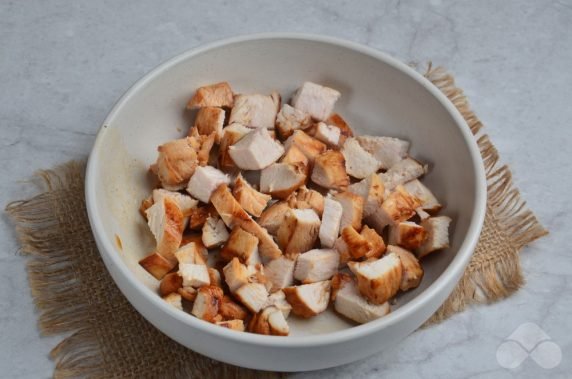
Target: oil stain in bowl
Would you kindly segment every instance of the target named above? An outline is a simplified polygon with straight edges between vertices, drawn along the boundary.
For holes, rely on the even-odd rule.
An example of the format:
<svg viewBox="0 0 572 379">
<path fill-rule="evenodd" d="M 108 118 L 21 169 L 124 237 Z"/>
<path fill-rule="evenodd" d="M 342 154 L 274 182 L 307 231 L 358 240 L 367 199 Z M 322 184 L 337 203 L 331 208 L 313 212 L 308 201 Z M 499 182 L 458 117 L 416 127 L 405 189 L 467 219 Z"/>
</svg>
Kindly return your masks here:
<svg viewBox="0 0 572 379">
<path fill-rule="evenodd" d="M 123 249 L 121 238 L 116 234 L 115 235 L 115 241 L 117 246 L 122 253 Z"/>
</svg>

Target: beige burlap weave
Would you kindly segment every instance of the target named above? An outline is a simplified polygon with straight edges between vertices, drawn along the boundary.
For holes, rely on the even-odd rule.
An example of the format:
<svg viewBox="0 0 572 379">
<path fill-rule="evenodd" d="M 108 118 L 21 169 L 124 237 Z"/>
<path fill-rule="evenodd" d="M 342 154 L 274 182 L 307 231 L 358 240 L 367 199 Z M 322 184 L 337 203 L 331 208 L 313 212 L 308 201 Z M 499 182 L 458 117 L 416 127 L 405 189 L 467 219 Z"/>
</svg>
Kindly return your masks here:
<svg viewBox="0 0 572 379">
<path fill-rule="evenodd" d="M 281 374 L 254 371 L 228 365 L 205 358 L 183 347 L 162 334 L 139 315 L 122 295 L 107 272 L 97 250 L 90 228 L 85 208 L 84 191 L 84 163 L 71 162 L 56 168 L 38 173 L 43 191 L 34 198 L 9 204 L 6 209 L 15 223 L 23 254 L 28 255 L 28 275 L 33 298 L 40 313 L 39 328 L 44 335 L 71 333 L 51 353 L 56 363 L 54 378 L 84 377 L 105 378 L 178 378 L 277 377 Z M 453 78 L 442 69 L 429 67 L 425 76 L 445 94 L 461 112 L 477 139 L 486 168 L 488 183 L 488 205 L 484 228 L 474 255 L 461 281 L 450 297 L 427 324 L 440 321 L 470 304 L 492 302 L 510 295 L 524 283 L 518 255 L 522 247 L 547 233 L 521 199 L 518 190 L 512 186 L 510 170 L 505 166 L 500 166 L 498 154 L 488 137 L 481 132 L 482 124 L 470 109 L 462 90 L 456 88 Z"/>
</svg>

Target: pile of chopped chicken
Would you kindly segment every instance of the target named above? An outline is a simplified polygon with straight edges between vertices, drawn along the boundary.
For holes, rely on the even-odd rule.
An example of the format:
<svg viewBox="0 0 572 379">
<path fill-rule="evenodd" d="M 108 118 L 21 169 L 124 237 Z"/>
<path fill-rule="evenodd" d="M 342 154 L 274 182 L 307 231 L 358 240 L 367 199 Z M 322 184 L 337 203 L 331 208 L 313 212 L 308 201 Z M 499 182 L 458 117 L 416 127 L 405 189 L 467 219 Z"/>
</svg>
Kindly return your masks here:
<svg viewBox="0 0 572 379">
<path fill-rule="evenodd" d="M 201 319 L 234 330 L 281 336 L 290 334 L 287 319 L 290 313 L 303 318 L 314 317 L 331 306 L 338 314 L 357 323 L 365 323 L 388 314 L 396 294 L 418 287 L 423 276 L 420 259 L 449 245 L 449 217 L 436 215 L 442 206 L 429 189 L 419 181 L 428 168 L 409 156 L 409 142 L 392 137 L 357 136 L 339 114 L 333 113 L 334 105 L 340 96 L 339 91 L 309 82 L 304 83 L 292 97 L 290 104 L 281 104 L 280 94 L 235 94 L 227 82 L 200 87 L 186 106 L 190 110 L 196 110 L 196 117 L 187 137 L 167 142 L 158 147 L 158 156 L 150 171 L 156 175 L 159 185 L 142 203 L 141 210 L 156 241 L 156 250 L 139 264 L 160 282 L 159 293 L 168 303 Z"/>
</svg>

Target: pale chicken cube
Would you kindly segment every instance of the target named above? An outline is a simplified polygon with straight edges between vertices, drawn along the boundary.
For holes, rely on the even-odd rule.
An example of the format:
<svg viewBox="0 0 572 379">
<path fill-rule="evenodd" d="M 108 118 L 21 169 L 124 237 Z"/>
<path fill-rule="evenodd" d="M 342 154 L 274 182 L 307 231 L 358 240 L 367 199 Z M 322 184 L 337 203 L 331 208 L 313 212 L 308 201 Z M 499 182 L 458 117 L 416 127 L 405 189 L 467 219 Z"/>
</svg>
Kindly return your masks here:
<svg viewBox="0 0 572 379">
<path fill-rule="evenodd" d="M 254 265 L 262 262 L 261 261 L 258 251 L 258 238 L 247 232 L 239 226 L 238 226 L 233 229 L 227 242 L 220 252 L 220 257 L 226 261 L 229 261 L 236 257 L 243 263 L 247 265 Z"/>
<path fill-rule="evenodd" d="M 279 162 L 284 163 L 295 164 L 299 164 L 304 165 L 306 174 L 309 174 L 309 170 L 310 166 L 308 157 L 302 152 L 302 150 L 295 145 L 291 145 L 287 148 L 286 152 Z"/>
<path fill-rule="evenodd" d="M 310 125 L 311 121 L 310 115 L 287 104 L 284 104 L 281 109 L 277 116 L 276 121 L 276 129 L 280 138 L 285 139 L 289 137 L 295 130 L 307 128 Z"/>
<path fill-rule="evenodd" d="M 359 293 L 356 283 L 352 280 L 348 281 L 344 281 L 338 290 L 334 302 L 334 307 L 335 311 L 349 319 L 361 324 L 369 322 L 384 316 L 390 313 L 390 306 L 388 302 L 377 305 L 371 303 Z"/>
<path fill-rule="evenodd" d="M 386 249 L 385 241 L 383 240 L 382 236 L 378 234 L 375 230 L 366 225 L 364 225 L 360 233 L 360 235 L 364 238 L 369 242 L 371 246 L 370 250 L 366 253 L 365 257 L 366 259 L 377 258 L 381 257 L 385 253 Z"/>
<path fill-rule="evenodd" d="M 410 144 L 408 141 L 402 140 L 397 138 L 376 136 L 358 136 L 357 139 L 362 147 L 367 151 L 374 156 L 376 160 L 380 162 L 381 168 L 387 170 L 403 159 L 407 156 Z"/>
<path fill-rule="evenodd" d="M 253 94 L 249 95 L 237 95 L 234 100 L 234 104 L 230 116 L 229 123 L 238 123 L 255 128 L 264 128 L 273 129 L 275 124 L 276 117 L 280 106 L 280 95 L 274 92 L 270 95 Z"/>
<path fill-rule="evenodd" d="M 179 265 L 179 269 L 178 273 L 183 279 L 183 287 L 189 287 L 198 288 L 204 286 L 210 285 L 210 279 L 207 266 L 202 264 L 191 264 L 185 263 Z"/>
<path fill-rule="evenodd" d="M 300 164 L 274 163 L 262 170 L 260 177 L 260 191 L 269 194 L 274 197 L 281 199 L 285 199 L 296 190 L 305 184 L 307 177 L 305 170 L 305 167 Z"/>
<path fill-rule="evenodd" d="M 293 283 L 294 279 L 295 261 L 283 256 L 279 257 L 270 261 L 265 264 L 265 274 L 268 279 L 272 285 L 271 290 L 273 292 L 291 286 Z"/>
<path fill-rule="evenodd" d="M 270 306 L 265 308 L 260 312 L 254 315 L 249 323 L 248 329 L 250 332 L 265 335 L 270 335 L 285 336 L 289 334 L 289 327 L 282 312 L 275 307 Z"/>
<path fill-rule="evenodd" d="M 328 118 L 332 112 L 335 104 L 341 95 L 337 90 L 310 82 L 305 82 L 296 92 L 292 99 L 292 103 L 293 107 L 307 113 L 316 120 L 324 120 Z"/>
<path fill-rule="evenodd" d="M 263 128 L 257 128 L 242 138 L 236 143 L 228 148 L 228 153 L 238 168 L 246 170 L 260 170 L 269 166 L 280 158 L 284 153 L 284 147 L 278 142 L 271 137 L 267 129 Z"/>
<path fill-rule="evenodd" d="M 222 137 L 223 131 L 223 127 L 225 119 L 225 112 L 223 109 L 215 107 L 205 107 L 199 109 L 196 117 L 194 126 L 200 135 L 210 135 L 215 132 L 215 142 L 219 143 Z"/>
<path fill-rule="evenodd" d="M 352 184 L 348 186 L 348 191 L 360 196 L 364 199 L 364 206 L 363 217 L 366 218 L 377 211 L 382 205 L 384 198 L 385 188 L 383 183 L 377 174 L 372 174 L 359 182 Z"/>
<path fill-rule="evenodd" d="M 179 248 L 181 242 L 184 223 L 184 218 L 183 214 L 175 201 L 170 198 L 166 197 L 163 200 L 153 204 L 146 212 L 149 227 L 157 243 L 156 252 L 172 263 L 176 263 L 176 259 L 174 255 L 175 251 Z"/>
<path fill-rule="evenodd" d="M 284 288 L 283 291 L 289 304 L 292 306 L 292 313 L 303 318 L 309 318 L 317 315 L 326 310 L 329 302 L 330 294 L 330 280 Z"/>
<path fill-rule="evenodd" d="M 260 283 L 247 283 L 235 291 L 235 297 L 247 308 L 252 312 L 256 313 L 260 311 L 262 307 L 266 302 L 269 295 L 267 290 L 264 284 Z"/>
<path fill-rule="evenodd" d="M 163 298 L 167 303 L 180 310 L 183 310 L 182 303 L 182 298 L 180 294 L 176 293 L 171 293 L 163 297 Z"/>
<path fill-rule="evenodd" d="M 371 224 L 380 234 L 387 225 L 400 223 L 409 219 L 415 215 L 415 209 L 419 207 L 420 203 L 419 199 L 408 192 L 403 186 L 400 185 L 386 197 L 378 211 L 372 214 L 367 218 L 367 222 Z"/>
<path fill-rule="evenodd" d="M 164 276 L 159 286 L 159 294 L 164 297 L 172 293 L 178 293 L 178 289 L 182 288 L 183 283 L 183 279 L 175 272 L 171 272 Z"/>
<path fill-rule="evenodd" d="M 384 303 L 393 298 L 400 288 L 402 277 L 402 265 L 399 257 L 395 254 L 388 254 L 377 260 L 361 262 L 348 262 L 348 266 L 352 272 L 356 275 L 359 292 L 371 302 L 379 305 Z"/>
<path fill-rule="evenodd" d="M 344 191 L 336 194 L 332 197 L 341 204 L 343 210 L 340 225 L 340 230 L 343 230 L 347 226 L 351 225 L 354 229 L 361 230 L 364 204 L 363 198 L 348 191 Z"/>
<path fill-rule="evenodd" d="M 292 209 L 289 210 L 284 222 L 279 228 L 277 234 L 277 240 L 278 244 L 282 249 L 285 255 L 290 258 L 294 258 L 299 254 L 307 251 L 311 249 L 316 241 L 318 236 L 320 224 L 320 218 L 314 210 L 310 209 Z"/>
<path fill-rule="evenodd" d="M 434 195 L 426 186 L 422 184 L 419 180 L 415 179 L 403 184 L 403 187 L 410 193 L 420 199 L 421 203 L 420 207 L 423 211 L 428 212 L 434 213 L 439 211 L 442 207 L 442 206 Z"/>
<path fill-rule="evenodd" d="M 338 190 L 342 190 L 346 189 L 350 182 L 349 178 L 346 171 L 345 159 L 341 152 L 332 150 L 329 150 L 315 157 L 313 169 L 312 168 L 311 180 L 315 183 L 325 188 Z"/>
<path fill-rule="evenodd" d="M 168 197 L 176 203 L 181 211 L 185 217 L 189 213 L 191 209 L 196 208 L 198 204 L 198 201 L 190 196 L 177 192 L 169 191 L 161 188 L 159 189 L 154 189 L 152 193 L 153 204 L 154 203 L 162 201 L 166 197 Z"/>
<path fill-rule="evenodd" d="M 390 225 L 389 229 L 388 240 L 389 244 L 402 246 L 404 248 L 410 250 L 415 250 L 421 246 L 427 237 L 427 232 L 422 226 L 410 221 L 405 221 L 394 225 Z"/>
<path fill-rule="evenodd" d="M 223 295 L 223 291 L 221 288 L 213 286 L 204 286 L 199 289 L 196 296 L 191 313 L 198 318 L 202 319 L 209 322 L 215 322 L 219 311 L 219 306 L 222 301 Z"/>
<path fill-rule="evenodd" d="M 197 151 L 192 147 L 190 138 L 184 138 L 168 142 L 158 147 L 158 159 L 153 167 L 163 187 L 174 190 L 178 190 L 184 188 L 187 182 L 194 172 L 198 164 Z"/>
<path fill-rule="evenodd" d="M 223 129 L 223 134 L 220 142 L 219 149 L 219 153 L 218 160 L 219 168 L 226 169 L 230 169 L 236 167 L 234 162 L 230 156 L 229 151 L 229 147 L 236 143 L 246 135 L 252 131 L 252 129 L 245 126 L 237 123 L 233 123 Z"/>
<path fill-rule="evenodd" d="M 358 232 L 350 225 L 342 229 L 341 235 L 346 245 L 351 258 L 349 259 L 355 260 L 360 259 L 365 257 L 372 248 L 372 246 L 368 240 Z"/>
<path fill-rule="evenodd" d="M 380 167 L 380 162 L 372 155 L 362 148 L 357 139 L 352 137 L 347 139 L 344 144 L 342 149 L 342 153 L 345 159 L 346 170 L 349 175 L 358 179 L 362 179 L 378 171 Z"/>
<path fill-rule="evenodd" d="M 231 293 L 233 293 L 237 290 L 244 285 L 248 283 L 248 279 L 249 273 L 247 268 L 244 264 L 240 263 L 239 259 L 235 257 L 223 268 L 223 273 L 225 281 L 228 286 Z"/>
<path fill-rule="evenodd" d="M 139 261 L 140 266 L 144 269 L 150 274 L 158 280 L 163 279 L 176 265 L 176 261 L 170 261 L 165 258 L 161 255 L 157 253 L 152 253 Z"/>
<path fill-rule="evenodd" d="M 199 200 L 205 203 L 208 203 L 213 192 L 216 188 L 222 184 L 230 184 L 229 176 L 211 166 L 206 166 L 204 167 L 197 167 L 187 186 L 187 192 Z"/>
<path fill-rule="evenodd" d="M 289 209 L 291 209 L 287 201 L 278 201 L 270 206 L 264 210 L 258 219 L 258 224 L 263 227 L 271 234 L 276 234 L 281 224 L 283 223 Z"/>
<path fill-rule="evenodd" d="M 245 330 L 244 321 L 240 319 L 234 319 L 236 320 L 232 320 L 220 321 L 216 322 L 216 325 L 229 329 L 237 331 L 244 332 Z"/>
<path fill-rule="evenodd" d="M 380 179 L 384 182 L 386 192 L 390 192 L 399 185 L 400 185 L 420 177 L 426 173 L 426 167 L 417 161 L 409 157 L 408 157 L 393 165 L 387 172 L 379 174 Z"/>
<path fill-rule="evenodd" d="M 246 211 L 250 214 L 256 217 L 260 216 L 262 212 L 266 207 L 268 202 L 273 198 L 266 194 L 259 192 L 255 189 L 239 174 L 235 180 L 232 192 L 235 198 L 243 208 Z"/>
<path fill-rule="evenodd" d="M 179 264 L 199 264 L 206 265 L 207 262 L 205 258 L 201 253 L 198 245 L 194 242 L 190 242 L 180 247 L 175 253 L 175 256 Z"/>
<path fill-rule="evenodd" d="M 399 258 L 402 264 L 402 278 L 400 288 L 402 291 L 406 291 L 418 287 L 423 277 L 424 271 L 418 259 L 409 251 L 397 246 L 389 245 L 387 249 L 388 254 L 396 254 Z"/>
<path fill-rule="evenodd" d="M 306 188 L 308 187 L 303 186 L 297 191 L 288 197 L 288 203 L 291 208 L 302 209 L 312 209 L 320 216 L 322 215 L 324 208 L 324 196 L 320 192 Z"/>
<path fill-rule="evenodd" d="M 292 308 L 290 304 L 287 302 L 286 297 L 283 291 L 280 290 L 273 293 L 268 297 L 266 302 L 263 308 L 272 306 L 276 308 L 282 312 L 285 319 L 288 317 Z"/>
<path fill-rule="evenodd" d="M 199 134 L 198 128 L 194 127 L 190 129 L 188 138 L 191 144 L 197 153 L 197 161 L 199 166 L 206 166 L 209 162 L 210 157 L 210 153 L 217 139 L 217 132 L 212 132 L 209 134 Z"/>
<path fill-rule="evenodd" d="M 332 125 L 328 125 L 323 122 L 319 122 L 316 127 L 316 132 L 315 130 L 314 138 L 318 139 L 327 145 L 331 147 L 338 147 L 340 143 L 341 130 L 337 127 Z"/>
<path fill-rule="evenodd" d="M 209 249 L 214 248 L 220 246 L 226 242 L 229 238 L 229 234 L 224 223 L 220 218 L 216 217 L 208 217 L 202 229 L 202 240 L 204 245 Z"/>
<path fill-rule="evenodd" d="M 427 237 L 425 241 L 416 251 L 417 256 L 421 258 L 435 251 L 447 248 L 449 247 L 449 227 L 452 220 L 446 216 L 438 216 L 429 218 L 421 222 L 421 226 L 427 231 Z"/>
<path fill-rule="evenodd" d="M 334 126 L 340 129 L 341 133 L 340 140 L 340 145 L 349 137 L 353 137 L 353 131 L 347 122 L 337 113 L 333 113 L 325 120 L 326 124 Z"/>
<path fill-rule="evenodd" d="M 342 205 L 338 202 L 329 196 L 324 199 L 324 211 L 322 216 L 322 220 L 319 231 L 319 237 L 322 247 L 332 248 L 339 234 L 340 226 L 343 210 Z"/>
<path fill-rule="evenodd" d="M 337 271 L 340 259 L 339 253 L 335 250 L 331 249 L 314 249 L 301 254 L 297 257 L 296 266 L 294 274 L 294 278 L 305 284 L 312 283 L 330 279 Z"/>
<path fill-rule="evenodd" d="M 310 136 L 301 130 L 296 130 L 284 143 L 284 147 L 288 150 L 292 146 L 296 146 L 308 159 L 311 165 L 312 164 L 316 156 L 326 151 L 327 147 L 324 143 Z"/>
<path fill-rule="evenodd" d="M 210 106 L 213 107 L 232 107 L 234 103 L 234 94 L 228 82 L 220 82 L 198 88 L 196 92 L 188 103 L 187 105 L 187 109 L 192 109 Z"/>
<path fill-rule="evenodd" d="M 346 266 L 348 262 L 352 259 L 352 257 L 350 253 L 349 248 L 342 236 L 341 236 L 336 239 L 336 240 L 333 247 L 340 255 L 340 268 Z"/>
</svg>

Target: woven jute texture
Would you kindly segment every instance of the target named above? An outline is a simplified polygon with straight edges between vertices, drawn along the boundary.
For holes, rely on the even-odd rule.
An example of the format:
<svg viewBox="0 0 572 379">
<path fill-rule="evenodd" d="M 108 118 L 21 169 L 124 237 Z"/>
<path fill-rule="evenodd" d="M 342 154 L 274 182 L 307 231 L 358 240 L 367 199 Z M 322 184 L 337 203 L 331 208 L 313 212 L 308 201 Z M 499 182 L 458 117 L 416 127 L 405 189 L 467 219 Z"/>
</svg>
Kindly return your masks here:
<svg viewBox="0 0 572 379">
<path fill-rule="evenodd" d="M 6 208 L 16 227 L 22 253 L 28 255 L 28 275 L 33 298 L 39 311 L 39 328 L 44 335 L 70 334 L 50 352 L 56 364 L 54 374 L 56 378 L 88 377 L 93 378 L 223 378 L 277 377 L 281 374 L 255 371 L 236 367 L 211 360 L 184 348 L 161 333 L 139 315 L 120 292 L 107 272 L 97 250 L 90 228 L 85 208 L 84 191 L 84 162 L 71 162 L 53 169 L 39 172 L 37 177 L 42 188 L 41 193 L 32 199 L 12 202 Z M 472 260 L 459 284 L 450 297 L 426 325 L 440 321 L 474 303 L 493 302 L 508 296 L 519 288 L 524 282 L 519 263 L 519 251 L 527 244 L 547 233 L 520 197 L 518 190 L 513 187 L 509 167 L 499 165 L 498 154 L 488 137 L 481 132 L 482 124 L 470 109 L 462 90 L 456 87 L 452 76 L 441 68 L 432 68 L 430 64 L 425 76 L 447 96 L 464 117 L 478 142 L 486 169 L 488 184 L 488 204 L 484 228 Z"/>
</svg>

